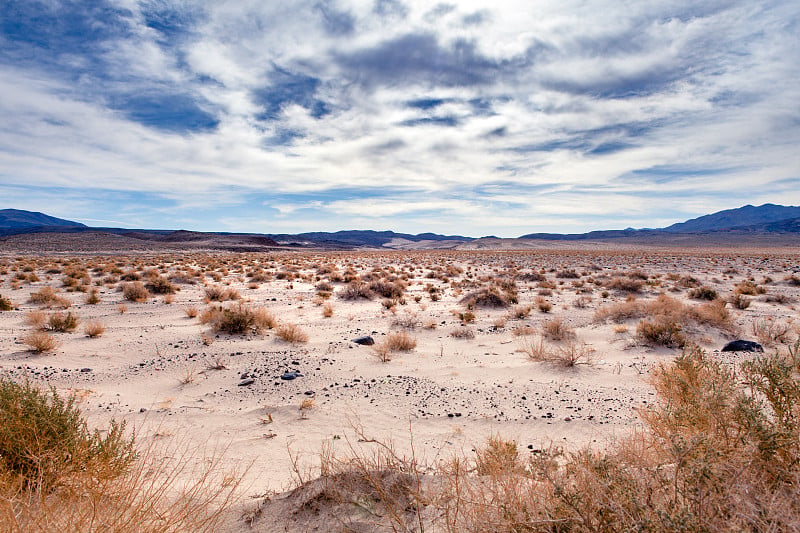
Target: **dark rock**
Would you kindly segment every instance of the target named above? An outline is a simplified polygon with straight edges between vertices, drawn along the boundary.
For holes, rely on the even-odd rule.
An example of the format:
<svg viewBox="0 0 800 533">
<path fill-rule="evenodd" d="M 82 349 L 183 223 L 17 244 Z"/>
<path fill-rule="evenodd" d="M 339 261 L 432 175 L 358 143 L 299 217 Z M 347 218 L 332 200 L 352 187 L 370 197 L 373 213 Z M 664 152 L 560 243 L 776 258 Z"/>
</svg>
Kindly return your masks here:
<svg viewBox="0 0 800 533">
<path fill-rule="evenodd" d="M 721 351 L 726 352 L 764 352 L 763 346 L 758 343 L 753 341 L 741 340 L 735 340 L 730 342 L 729 342 L 723 347 Z"/>
<path fill-rule="evenodd" d="M 92 372 L 92 369 L 87 367 L 88 368 L 81 368 L 81 370 L 80 371 L 84 373 Z"/>
<path fill-rule="evenodd" d="M 246 378 L 238 383 L 238 386 L 248 386 L 254 383 L 256 379 L 252 378 Z"/>
<path fill-rule="evenodd" d="M 311 390 L 308 390 L 304 392 L 304 395 L 308 396 L 312 396 L 315 395 L 315 391 Z"/>
<path fill-rule="evenodd" d="M 374 339 L 370 336 L 364 336 L 353 339 L 352 338 L 352 342 L 357 343 L 355 344 L 370 346 L 375 344 L 375 343 Z"/>
<path fill-rule="evenodd" d="M 280 376 L 280 379 L 288 381 L 293 380 L 303 375 L 298 372 L 286 372 Z"/>
</svg>

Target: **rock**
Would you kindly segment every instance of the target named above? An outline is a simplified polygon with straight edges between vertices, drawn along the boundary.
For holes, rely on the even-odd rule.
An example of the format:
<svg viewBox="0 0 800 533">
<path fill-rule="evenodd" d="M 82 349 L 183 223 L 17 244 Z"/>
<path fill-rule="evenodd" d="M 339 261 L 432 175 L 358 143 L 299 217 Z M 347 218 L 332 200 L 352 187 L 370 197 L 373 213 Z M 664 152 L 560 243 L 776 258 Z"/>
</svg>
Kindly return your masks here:
<svg viewBox="0 0 800 533">
<path fill-rule="evenodd" d="M 298 372 L 286 372 L 280 376 L 280 379 L 290 381 L 302 376 L 303 375 Z"/>
<path fill-rule="evenodd" d="M 357 337 L 359 338 L 352 339 L 352 342 L 357 343 L 355 344 L 370 346 L 375 344 L 374 340 L 371 336 L 367 335 L 368 336 Z"/>
<path fill-rule="evenodd" d="M 729 342 L 723 347 L 721 351 L 726 352 L 763 352 L 764 350 L 760 344 L 756 342 L 744 340 L 736 340 Z"/>
<path fill-rule="evenodd" d="M 91 372 L 92 372 L 92 369 L 87 367 L 88 368 L 81 368 L 80 372 L 86 373 Z"/>
<path fill-rule="evenodd" d="M 252 378 L 246 378 L 238 383 L 238 386 L 248 386 L 254 383 L 256 379 Z"/>
</svg>

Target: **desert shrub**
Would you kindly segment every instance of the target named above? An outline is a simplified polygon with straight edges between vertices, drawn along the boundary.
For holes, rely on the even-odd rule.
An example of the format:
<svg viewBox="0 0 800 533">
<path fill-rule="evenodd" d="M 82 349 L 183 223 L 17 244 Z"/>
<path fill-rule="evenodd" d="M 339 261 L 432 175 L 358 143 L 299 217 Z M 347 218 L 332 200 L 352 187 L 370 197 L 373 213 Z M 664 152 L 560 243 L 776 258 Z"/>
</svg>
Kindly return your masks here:
<svg viewBox="0 0 800 533">
<path fill-rule="evenodd" d="M 77 316 L 72 314 L 71 312 L 63 313 L 57 312 L 49 315 L 44 326 L 48 330 L 60 332 L 65 332 L 74 331 L 77 327 L 79 321 Z"/>
<path fill-rule="evenodd" d="M 241 295 L 235 289 L 223 287 L 218 285 L 212 285 L 205 288 L 205 296 L 208 301 L 213 301 L 222 302 L 232 300 L 237 300 L 241 299 Z"/>
<path fill-rule="evenodd" d="M 53 306 L 66 308 L 70 306 L 71 302 L 63 296 L 59 296 L 55 290 L 52 287 L 46 286 L 40 289 L 39 291 L 31 293 L 30 298 L 31 302 L 38 305 Z"/>
<path fill-rule="evenodd" d="M 510 301 L 507 294 L 502 293 L 497 287 L 489 287 L 480 289 L 463 297 L 460 302 L 469 309 L 480 308 L 504 308 L 510 306 Z"/>
<path fill-rule="evenodd" d="M 92 288 L 86 295 L 84 302 L 88 305 L 95 305 L 100 303 L 101 299 L 100 299 L 98 290 L 96 288 Z"/>
<path fill-rule="evenodd" d="M 580 275 L 573 269 L 566 270 L 561 270 L 556 273 L 556 278 L 563 279 L 579 279 Z"/>
<path fill-rule="evenodd" d="M 683 347 L 686 343 L 686 338 L 681 332 L 682 326 L 678 323 L 665 316 L 661 316 L 652 320 L 646 319 L 641 320 L 637 326 L 637 337 L 644 342 L 655 345 L 660 345 L 668 347 Z"/>
<path fill-rule="evenodd" d="M 643 305 L 633 297 L 629 297 L 626 301 L 607 305 L 601 307 L 595 312 L 594 321 L 601 322 L 608 320 L 618 323 L 631 319 L 644 317 L 645 309 Z"/>
<path fill-rule="evenodd" d="M 699 324 L 706 324 L 719 329 L 731 332 L 735 329 L 730 313 L 726 307 L 726 302 L 721 299 L 716 299 L 712 301 L 692 308 L 688 313 L 688 318 Z"/>
<path fill-rule="evenodd" d="M 454 328 L 454 329 L 450 331 L 449 335 L 454 338 L 463 339 L 471 339 L 475 338 L 475 333 L 473 329 L 469 327 L 465 326 Z"/>
<path fill-rule="evenodd" d="M 146 302 L 150 295 L 149 291 L 143 283 L 139 281 L 134 281 L 123 284 L 122 290 L 124 298 L 130 301 L 139 303 Z"/>
<path fill-rule="evenodd" d="M 192 305 L 188 305 L 190 306 L 185 307 L 184 311 L 187 317 L 190 318 L 195 318 L 198 316 L 199 312 L 196 306 Z"/>
<path fill-rule="evenodd" d="M 421 324 L 419 319 L 413 315 L 404 315 L 406 316 L 397 317 L 393 319 L 391 323 L 391 327 L 395 328 L 399 328 L 411 330 L 418 328 Z"/>
<path fill-rule="evenodd" d="M 408 333 L 404 331 L 399 331 L 397 332 L 390 332 L 384 341 L 390 350 L 393 351 L 407 352 L 413 350 L 417 344 L 416 339 Z"/>
<path fill-rule="evenodd" d="M 352 300 L 365 299 L 370 300 L 374 298 L 374 294 L 366 283 L 356 280 L 352 280 L 344 288 L 340 290 L 338 294 L 341 299 L 348 300 Z"/>
<path fill-rule="evenodd" d="M 385 298 L 396 299 L 402 298 L 405 290 L 405 285 L 401 282 L 390 282 L 383 280 L 377 280 L 372 282 L 368 286 L 369 290 Z"/>
<path fill-rule="evenodd" d="M 50 334 L 44 331 L 33 331 L 23 337 L 23 342 L 31 348 L 31 350 L 37 353 L 42 353 L 55 350 L 59 345 L 56 339 Z"/>
<path fill-rule="evenodd" d="M 217 332 L 238 335 L 253 333 L 261 333 L 265 329 L 271 329 L 277 324 L 277 320 L 269 310 L 260 307 L 255 309 L 240 302 L 232 307 L 212 306 L 206 309 L 200 316 L 201 323 L 208 324 Z"/>
<path fill-rule="evenodd" d="M 702 286 L 697 288 L 690 290 L 688 294 L 690 298 L 696 299 L 700 299 L 712 301 L 718 298 L 718 293 L 713 289 L 706 286 Z"/>
<path fill-rule="evenodd" d="M 3 311 L 10 311 L 14 309 L 14 305 L 12 301 L 8 298 L 1 295 L 0 296 L 0 312 Z"/>
<path fill-rule="evenodd" d="M 572 340 L 554 345 L 548 344 L 542 336 L 524 336 L 520 338 L 518 350 L 525 354 L 528 358 L 535 362 L 544 362 L 564 367 L 574 367 L 578 365 L 590 365 L 594 363 L 593 351 L 585 343 Z"/>
<path fill-rule="evenodd" d="M 745 280 L 741 282 L 734 285 L 734 290 L 736 294 L 745 295 L 754 295 L 763 294 L 767 291 L 765 288 L 757 285 L 751 281 Z"/>
<path fill-rule="evenodd" d="M 100 337 L 105 331 L 106 327 L 101 321 L 97 320 L 92 320 L 87 322 L 84 326 L 84 332 L 88 337 L 93 338 Z"/>
<path fill-rule="evenodd" d="M 641 280 L 628 277 L 612 277 L 604 286 L 608 289 L 620 291 L 622 292 L 637 293 L 641 291 L 643 284 Z"/>
<path fill-rule="evenodd" d="M 322 316 L 326 318 L 329 318 L 333 316 L 334 312 L 334 310 L 332 304 L 328 302 L 327 302 L 323 305 L 322 312 Z"/>
<path fill-rule="evenodd" d="M 731 304 L 738 309 L 743 310 L 748 308 L 751 303 L 751 299 L 750 299 L 743 295 L 736 292 L 730 299 Z"/>
<path fill-rule="evenodd" d="M 148 280 L 146 287 L 149 292 L 153 294 L 172 294 L 176 292 L 176 287 L 167 279 L 159 275 L 153 275 Z"/>
<path fill-rule="evenodd" d="M 535 303 L 539 311 L 543 313 L 548 313 L 553 307 L 552 303 L 547 300 L 542 296 L 538 296 L 535 301 Z"/>
<path fill-rule="evenodd" d="M 787 343 L 790 331 L 790 324 L 776 320 L 771 317 L 762 319 L 756 319 L 751 326 L 753 334 L 762 345 L 770 347 L 780 343 Z"/>
<path fill-rule="evenodd" d="M 99 431 L 90 432 L 73 397 L 62 399 L 53 388 L 45 392 L 30 383 L 19 384 L 0 377 L 0 469 L 20 478 L 25 486 L 51 490 L 64 478 L 76 472 L 100 469 L 108 476 L 109 472 L 120 474 L 134 460 L 133 437 L 125 436 L 125 424 L 113 421 L 103 437 Z"/>
<path fill-rule="evenodd" d="M 542 334 L 545 338 L 556 341 L 560 341 L 572 339 L 576 337 L 575 331 L 567 326 L 561 318 L 555 318 L 542 324 Z"/>
<path fill-rule="evenodd" d="M 513 308 L 510 312 L 510 317 L 517 319 L 523 319 L 529 316 L 532 310 L 532 306 L 527 305 L 523 306 L 517 306 Z"/>
<path fill-rule="evenodd" d="M 497 478 L 512 472 L 519 472 L 524 470 L 524 464 L 520 457 L 517 443 L 512 440 L 506 440 L 496 435 L 492 435 L 487 440 L 485 445 L 475 450 L 475 471 L 477 475 Z"/>
<path fill-rule="evenodd" d="M 284 323 L 278 325 L 275 330 L 275 335 L 279 338 L 290 343 L 303 343 L 307 342 L 309 338 L 307 333 L 305 333 L 297 324 Z"/>
</svg>

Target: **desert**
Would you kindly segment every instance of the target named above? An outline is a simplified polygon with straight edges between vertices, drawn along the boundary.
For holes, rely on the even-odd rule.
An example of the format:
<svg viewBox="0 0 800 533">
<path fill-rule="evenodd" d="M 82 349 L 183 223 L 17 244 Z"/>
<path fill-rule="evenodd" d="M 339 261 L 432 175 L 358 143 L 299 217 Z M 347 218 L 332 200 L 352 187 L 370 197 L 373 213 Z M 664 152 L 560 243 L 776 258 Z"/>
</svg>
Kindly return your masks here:
<svg viewBox="0 0 800 533">
<path fill-rule="evenodd" d="M 641 415 L 664 406 L 653 377 L 686 352 L 696 351 L 733 372 L 762 353 L 720 351 L 727 342 L 741 338 L 758 342 L 766 353 L 797 356 L 800 253 L 794 247 L 734 248 L 628 246 L 552 243 L 535 250 L 387 250 L 230 252 L 198 249 L 145 249 L 129 252 L 22 251 L 13 239 L 0 257 L 1 294 L 6 305 L 0 316 L 0 371 L 4 380 L 53 388 L 62 397 L 73 397 L 92 429 L 122 422 L 150 462 L 165 466 L 170 482 L 165 501 L 185 498 L 199 506 L 163 530 L 254 531 L 506 530 L 519 520 L 533 530 L 550 530 L 549 519 L 532 513 L 527 518 L 502 512 L 502 503 L 466 498 L 460 516 L 432 495 L 447 493 L 436 483 L 453 482 L 453 464 L 463 464 L 464 484 L 498 482 L 486 461 L 523 465 L 615 449 L 651 430 Z M 403 494 L 384 475 L 411 476 Z M 57 530 L 59 522 L 53 517 L 43 530 Z M 85 526 L 76 512 L 74 529 Z M 573 527 L 588 529 L 579 519 Z"/>
</svg>

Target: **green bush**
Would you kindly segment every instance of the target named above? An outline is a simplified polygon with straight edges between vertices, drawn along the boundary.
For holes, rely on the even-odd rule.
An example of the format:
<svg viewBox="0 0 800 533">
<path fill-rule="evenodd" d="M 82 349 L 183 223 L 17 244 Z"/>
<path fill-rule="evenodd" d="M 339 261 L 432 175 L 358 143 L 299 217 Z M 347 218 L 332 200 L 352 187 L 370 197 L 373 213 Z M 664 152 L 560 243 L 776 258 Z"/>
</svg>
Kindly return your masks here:
<svg viewBox="0 0 800 533">
<path fill-rule="evenodd" d="M 90 431 L 72 395 L 66 399 L 59 396 L 53 388 L 45 392 L 29 382 L 19 384 L 2 377 L 0 383 L 0 475 L 11 475 L 20 478 L 26 487 L 49 491 L 56 487 L 62 479 L 77 472 L 102 472 L 105 477 L 122 474 L 135 457 L 133 436 L 126 437 L 125 422 L 112 421 L 103 438 L 98 430 Z"/>
</svg>

